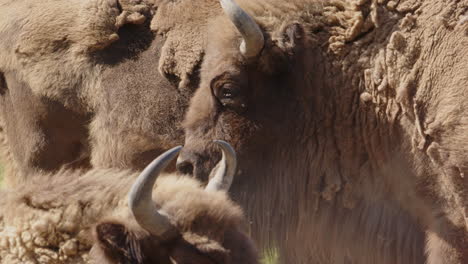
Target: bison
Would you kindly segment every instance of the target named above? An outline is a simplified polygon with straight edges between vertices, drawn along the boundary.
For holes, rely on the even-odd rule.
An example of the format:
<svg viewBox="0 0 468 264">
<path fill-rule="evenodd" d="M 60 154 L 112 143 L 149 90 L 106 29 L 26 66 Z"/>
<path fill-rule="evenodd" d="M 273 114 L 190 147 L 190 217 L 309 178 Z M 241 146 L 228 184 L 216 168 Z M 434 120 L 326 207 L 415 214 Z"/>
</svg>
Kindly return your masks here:
<svg viewBox="0 0 468 264">
<path fill-rule="evenodd" d="M 246 233 L 242 210 L 228 198 L 227 191 L 230 186 L 236 165 L 235 153 L 226 142 L 216 141 L 222 150 L 223 159 L 212 172 L 212 181 L 204 188 L 199 181 L 182 175 L 172 174 L 158 176 L 182 148 L 178 147 L 166 151 L 145 168 L 135 180 L 136 175 L 132 172 L 113 169 L 103 170 L 91 170 L 84 175 L 71 178 L 68 171 L 62 171 L 60 176 L 56 175 L 47 183 L 43 183 L 44 177 L 15 190 L 2 191 L 0 226 L 0 262 L 9 264 L 20 263 L 161 263 L 189 264 L 240 263 L 253 264 L 258 263 L 256 249 L 253 243 Z"/>
<path fill-rule="evenodd" d="M 199 86 L 185 119 L 186 146 L 179 160 L 179 169 L 205 179 L 220 156 L 212 150 L 204 151 L 205 143 L 215 138 L 223 138 L 233 143 L 238 152 L 241 166 L 232 190 L 233 198 L 244 205 L 255 236 L 264 248 L 279 248 L 284 263 L 461 263 L 466 256 L 466 139 L 466 45 L 466 3 L 462 1 L 426 0 L 325 1 L 311 0 L 259 0 L 238 2 L 250 15 L 243 12 L 231 13 L 246 39 L 240 50 L 242 36 L 226 17 L 215 0 L 148 1 L 22 1 L 0 0 L 0 86 L 1 126 L 6 132 L 6 153 L 17 167 L 53 171 L 62 166 L 106 168 L 138 168 L 167 146 L 183 140 L 179 123 L 193 89 Z M 9 179 L 22 182 L 23 176 Z M 223 1 L 225 6 L 232 7 L 232 3 Z"/>
<path fill-rule="evenodd" d="M 39 2 L 26 0 L 19 1 L 0 0 L 0 132 L 2 164 L 7 168 L 5 183 L 8 187 L 19 185 L 28 180 L 24 176 L 44 172 L 55 172 L 64 167 L 72 169 L 106 168 L 141 169 L 165 149 L 183 143 L 183 131 L 180 124 L 189 100 L 198 83 L 197 71 L 201 60 L 205 21 L 215 9 L 217 2 L 207 1 L 173 3 L 164 1 L 118 0 L 63 1 L 49 0 Z M 183 10 L 184 16 L 178 15 Z"/>
<path fill-rule="evenodd" d="M 248 217 L 252 222 L 253 235 L 260 243 L 261 248 L 278 248 L 282 263 L 376 263 L 383 264 L 400 263 L 457 264 L 468 263 L 468 55 L 468 25 L 466 21 L 467 1 L 420 0 L 404 1 L 238 1 L 242 8 L 231 0 L 220 0 L 225 14 L 209 18 L 204 58 L 200 71 L 200 85 L 190 102 L 184 123 L 186 134 L 184 149 L 179 157 L 177 167 L 181 171 L 203 179 L 220 156 L 204 146 L 217 137 L 231 142 L 237 151 L 240 167 L 232 191 L 233 198 L 244 206 Z"/>
</svg>

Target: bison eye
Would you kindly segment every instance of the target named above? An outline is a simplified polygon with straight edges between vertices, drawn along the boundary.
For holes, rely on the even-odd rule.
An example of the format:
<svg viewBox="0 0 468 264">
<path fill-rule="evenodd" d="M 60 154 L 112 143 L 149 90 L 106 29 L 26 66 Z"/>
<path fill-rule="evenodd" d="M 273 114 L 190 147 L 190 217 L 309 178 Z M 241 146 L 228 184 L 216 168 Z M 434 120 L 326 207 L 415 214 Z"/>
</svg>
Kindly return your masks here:
<svg viewBox="0 0 468 264">
<path fill-rule="evenodd" d="M 230 110 L 234 111 L 238 113 L 244 112 L 247 108 L 246 102 L 247 90 L 243 88 L 248 86 L 247 78 L 244 76 L 238 74 L 234 74 L 227 72 L 219 75 L 211 80 L 210 87 L 212 94 L 215 98 L 218 103 L 217 106 L 220 107 L 220 110 Z"/>
<path fill-rule="evenodd" d="M 227 83 L 221 87 L 220 94 L 220 100 L 225 99 L 232 99 L 236 97 L 239 93 L 239 87 L 233 84 L 229 83 Z"/>
<path fill-rule="evenodd" d="M 215 91 L 215 95 L 223 107 L 234 110 L 239 111 L 244 110 L 245 106 L 246 107 L 243 99 L 241 95 L 241 91 L 240 86 L 236 83 L 230 82 L 228 82 L 221 85 L 219 85 Z"/>
</svg>

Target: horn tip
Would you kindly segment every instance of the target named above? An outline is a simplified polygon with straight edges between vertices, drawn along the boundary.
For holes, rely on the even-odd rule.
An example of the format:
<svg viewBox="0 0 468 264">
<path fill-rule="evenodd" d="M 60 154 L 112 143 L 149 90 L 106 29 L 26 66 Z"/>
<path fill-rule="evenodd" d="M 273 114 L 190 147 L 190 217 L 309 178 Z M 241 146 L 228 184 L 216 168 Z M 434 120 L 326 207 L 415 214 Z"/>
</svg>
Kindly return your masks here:
<svg viewBox="0 0 468 264">
<path fill-rule="evenodd" d="M 224 149 L 229 149 L 230 151 L 235 153 L 235 152 L 232 146 L 227 142 L 223 140 L 214 140 L 213 142 L 219 146 Z"/>
<path fill-rule="evenodd" d="M 227 142 L 223 140 L 214 140 L 213 142 L 221 148 L 223 152 L 223 155 L 226 154 L 230 153 L 228 154 L 235 160 L 237 160 L 237 157 L 236 152 L 232 146 Z"/>
<path fill-rule="evenodd" d="M 213 140 L 214 143 L 221 144 L 230 144 L 226 142 L 227 141 L 221 140 Z"/>
<path fill-rule="evenodd" d="M 180 145 L 178 146 L 177 146 L 171 149 L 171 151 L 180 151 L 183 147 L 184 146 Z"/>
</svg>

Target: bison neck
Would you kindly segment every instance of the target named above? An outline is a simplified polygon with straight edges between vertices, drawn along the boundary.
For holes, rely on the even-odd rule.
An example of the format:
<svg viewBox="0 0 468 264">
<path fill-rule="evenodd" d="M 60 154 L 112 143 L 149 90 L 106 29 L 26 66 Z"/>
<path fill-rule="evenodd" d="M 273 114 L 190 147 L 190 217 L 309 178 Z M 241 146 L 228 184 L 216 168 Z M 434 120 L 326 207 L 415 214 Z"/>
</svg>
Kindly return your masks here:
<svg viewBox="0 0 468 264">
<path fill-rule="evenodd" d="M 420 201 L 410 190 L 416 185 L 411 179 L 411 166 L 405 157 L 400 154 L 404 152 L 382 134 L 388 135 L 388 131 L 379 131 L 378 126 L 367 125 L 356 130 L 350 121 L 334 122 L 324 120 L 319 126 L 306 128 L 298 124 L 281 127 L 295 127 L 294 131 L 289 131 L 288 141 L 278 137 L 277 145 L 268 147 L 260 146 L 256 149 L 249 149 L 249 155 L 256 155 L 254 160 L 241 160 L 242 170 L 233 189 L 234 197 L 243 205 L 252 223 L 252 232 L 264 250 L 279 250 L 283 263 L 322 263 L 424 263 L 424 234 L 421 230 L 416 215 L 423 217 L 426 211 Z M 369 116 L 360 116 L 357 112 L 357 120 L 362 119 L 364 124 L 372 124 Z M 278 131 L 269 131 L 274 134 Z"/>
</svg>

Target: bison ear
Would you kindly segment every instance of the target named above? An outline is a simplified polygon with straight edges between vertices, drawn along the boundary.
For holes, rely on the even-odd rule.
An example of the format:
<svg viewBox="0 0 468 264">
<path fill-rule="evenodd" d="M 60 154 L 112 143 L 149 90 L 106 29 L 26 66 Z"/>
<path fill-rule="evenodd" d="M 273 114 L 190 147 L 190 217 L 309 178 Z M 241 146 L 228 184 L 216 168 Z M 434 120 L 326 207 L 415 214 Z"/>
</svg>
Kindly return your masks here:
<svg viewBox="0 0 468 264">
<path fill-rule="evenodd" d="M 100 249 L 104 252 L 107 257 L 111 259 L 120 261 L 124 260 L 131 261 L 127 263 L 142 263 L 142 257 L 140 245 L 138 240 L 133 233 L 128 230 L 125 225 L 119 223 L 111 222 L 104 222 L 97 225 L 94 233 L 96 242 Z"/>
<path fill-rule="evenodd" d="M 126 229 L 124 225 L 115 223 L 101 223 L 96 226 L 95 231 L 96 238 L 100 244 L 109 249 L 120 248 L 125 245 L 126 237 Z"/>
<path fill-rule="evenodd" d="M 280 43 L 280 47 L 285 51 L 291 55 L 294 55 L 303 45 L 302 46 L 304 35 L 304 30 L 302 26 L 298 23 L 294 23 L 286 25 L 282 29 L 282 31 L 281 36 L 279 41 Z"/>
</svg>

